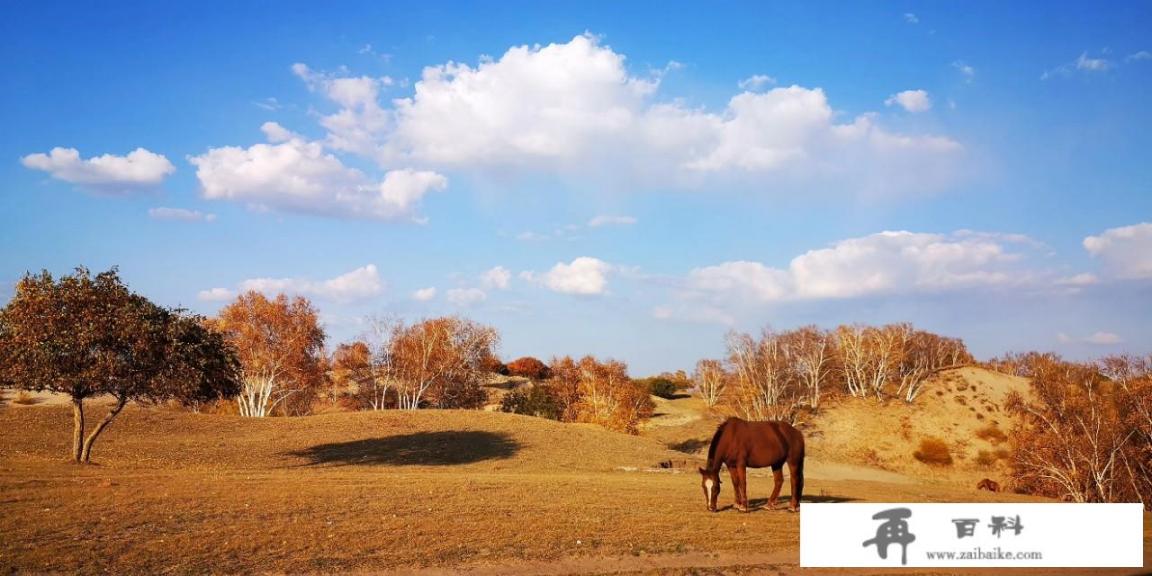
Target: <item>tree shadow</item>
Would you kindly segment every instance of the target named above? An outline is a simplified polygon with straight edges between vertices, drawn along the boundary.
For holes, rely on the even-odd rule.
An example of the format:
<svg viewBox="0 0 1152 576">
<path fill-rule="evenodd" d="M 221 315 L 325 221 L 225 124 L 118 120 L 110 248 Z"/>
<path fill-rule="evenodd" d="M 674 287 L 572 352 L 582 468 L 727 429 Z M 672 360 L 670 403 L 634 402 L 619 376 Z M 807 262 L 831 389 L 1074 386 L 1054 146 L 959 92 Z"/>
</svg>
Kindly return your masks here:
<svg viewBox="0 0 1152 576">
<path fill-rule="evenodd" d="M 384 465 L 401 466 L 446 466 L 468 464 L 487 460 L 506 459 L 515 455 L 521 446 L 507 435 L 480 431 L 442 431 L 438 432 L 421 432 L 403 435 L 317 445 L 302 450 L 286 453 L 291 456 L 307 459 L 306 466 Z"/>
</svg>

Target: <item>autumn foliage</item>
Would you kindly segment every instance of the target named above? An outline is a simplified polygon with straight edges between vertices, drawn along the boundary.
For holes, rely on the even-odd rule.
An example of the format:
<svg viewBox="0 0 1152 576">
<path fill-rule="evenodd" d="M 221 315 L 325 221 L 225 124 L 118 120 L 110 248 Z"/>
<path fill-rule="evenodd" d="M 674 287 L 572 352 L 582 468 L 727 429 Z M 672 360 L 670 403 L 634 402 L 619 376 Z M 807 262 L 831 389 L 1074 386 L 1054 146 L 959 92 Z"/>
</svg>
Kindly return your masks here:
<svg viewBox="0 0 1152 576">
<path fill-rule="evenodd" d="M 222 309 L 213 324 L 215 329 L 221 332 L 237 352 L 243 372 L 243 386 L 237 400 L 241 415 L 253 417 L 269 416 L 276 412 L 287 415 L 307 414 L 323 383 L 324 369 L 322 352 L 325 335 L 318 322 L 318 313 L 309 301 L 302 297 L 289 298 L 282 294 L 271 300 L 259 292 L 249 291 Z"/>
<path fill-rule="evenodd" d="M 205 328 L 203 319 L 160 307 L 126 288 L 115 269 L 92 276 L 87 269 L 78 268 L 74 274 L 55 279 L 47 272 L 26 276 L 21 280 L 11 301 L 0 312 L 0 387 L 37 391 L 46 390 L 71 396 L 73 406 L 74 428 L 71 456 L 76 462 L 89 462 L 95 440 L 130 401 L 153 403 L 171 399 L 189 405 L 237 395 L 239 384 L 237 358 L 221 336 Z M 116 401 L 107 414 L 86 434 L 85 400 L 102 395 L 109 395 Z"/>
<path fill-rule="evenodd" d="M 632 433 L 637 433 L 640 422 L 651 416 L 654 407 L 646 387 L 630 378 L 625 363 L 614 360 L 601 361 L 592 356 L 585 356 L 578 361 L 566 356 L 553 359 L 550 367 L 551 379 L 546 382 L 537 382 L 530 388 L 510 394 L 501 406 L 504 411 L 548 417 L 567 422 L 584 422 L 598 424 L 611 429 Z"/>
<path fill-rule="evenodd" d="M 453 316 L 428 319 L 410 325 L 400 322 L 394 324 L 381 350 L 383 357 L 379 363 L 384 377 L 393 384 L 399 409 L 416 409 L 421 407 L 448 408 L 477 408 L 485 403 L 487 396 L 482 387 L 488 373 L 486 369 L 487 359 L 495 356 L 494 350 L 499 342 L 499 336 L 495 329 L 463 318 Z"/>
<path fill-rule="evenodd" d="M 1008 409 L 1022 418 L 1010 434 L 1013 476 L 1018 490 L 1081 502 L 1143 502 L 1146 508 L 1152 507 L 1152 357 L 1111 357 L 1092 364 L 1068 362 L 1052 354 L 1032 356 L 1027 369 L 1032 374 L 1031 396 L 1016 394 L 1008 400 Z"/>
<path fill-rule="evenodd" d="M 507 371 L 509 376 L 517 376 L 527 378 L 534 380 L 544 380 L 552 377 L 552 372 L 548 365 L 536 358 L 528 356 L 519 358 L 507 364 Z"/>
</svg>

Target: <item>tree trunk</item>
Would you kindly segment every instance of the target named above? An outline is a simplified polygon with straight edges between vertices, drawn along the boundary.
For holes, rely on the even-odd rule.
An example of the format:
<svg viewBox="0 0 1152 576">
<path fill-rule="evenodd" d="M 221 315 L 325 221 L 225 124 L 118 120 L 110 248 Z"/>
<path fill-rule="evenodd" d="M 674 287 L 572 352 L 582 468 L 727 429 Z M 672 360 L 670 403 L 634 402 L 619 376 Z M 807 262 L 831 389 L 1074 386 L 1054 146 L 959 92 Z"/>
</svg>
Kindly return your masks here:
<svg viewBox="0 0 1152 576">
<path fill-rule="evenodd" d="M 126 404 L 128 398 L 124 397 L 118 399 L 117 403 L 108 413 L 96 426 L 84 442 L 83 445 L 82 462 L 89 463 L 92 446 L 98 436 L 122 410 Z"/>
<path fill-rule="evenodd" d="M 81 462 L 83 437 L 85 425 L 83 407 L 83 399 L 74 397 L 72 401 L 73 405 L 74 427 L 72 455 L 73 462 Z"/>
</svg>

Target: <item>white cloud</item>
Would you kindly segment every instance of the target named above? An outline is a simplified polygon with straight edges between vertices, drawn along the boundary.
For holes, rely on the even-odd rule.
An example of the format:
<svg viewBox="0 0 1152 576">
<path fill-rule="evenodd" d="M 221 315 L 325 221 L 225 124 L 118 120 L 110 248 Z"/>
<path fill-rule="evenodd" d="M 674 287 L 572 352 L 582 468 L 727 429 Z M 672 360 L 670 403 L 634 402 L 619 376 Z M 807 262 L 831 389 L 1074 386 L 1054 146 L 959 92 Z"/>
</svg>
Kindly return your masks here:
<svg viewBox="0 0 1152 576">
<path fill-rule="evenodd" d="M 919 19 L 916 14 L 912 13 L 904 13 L 903 16 L 904 21 L 911 24 L 919 24 Z"/>
<path fill-rule="evenodd" d="M 216 215 L 193 210 L 163 207 L 157 207 L 148 210 L 149 217 L 156 220 L 173 220 L 191 222 L 211 222 L 216 219 Z"/>
<path fill-rule="evenodd" d="M 906 90 L 893 95 L 884 101 L 886 106 L 899 105 L 908 112 L 917 113 L 929 110 L 932 106 L 931 100 L 927 92 L 923 90 Z"/>
<path fill-rule="evenodd" d="M 1057 341 L 1064 344 L 1083 343 L 1098 345 L 1113 345 L 1125 342 L 1120 336 L 1114 333 L 1102 331 L 1097 331 L 1091 335 L 1083 338 L 1078 338 L 1072 337 L 1063 332 L 1057 333 Z"/>
<path fill-rule="evenodd" d="M 899 191 L 933 189 L 951 180 L 949 169 L 963 147 L 945 136 L 892 133 L 877 125 L 872 115 L 862 114 L 840 125 L 822 89 L 793 86 L 736 94 L 721 111 L 687 107 L 675 96 L 656 99 L 662 75 L 634 76 L 625 68 L 625 58 L 590 35 L 580 35 L 563 44 L 512 47 L 498 58 L 483 59 L 475 66 L 453 62 L 425 68 L 410 97 L 392 99 L 386 107 L 379 104 L 381 79 L 320 74 L 299 63 L 292 70 L 310 86 L 341 106 L 340 112 L 321 119 L 328 131 L 327 146 L 356 153 L 382 163 L 499 172 L 502 177 L 526 173 L 562 173 L 583 178 L 701 187 L 718 178 L 738 177 L 750 183 L 826 181 L 831 189 Z M 767 77 L 753 77 L 746 88 L 769 83 Z"/>
<path fill-rule="evenodd" d="M 607 292 L 607 278 L 613 266 L 594 257 L 578 257 L 570 263 L 557 263 L 552 269 L 538 277 L 531 273 L 521 274 L 522 278 L 541 281 L 547 288 L 560 293 L 580 295 L 601 295 Z"/>
<path fill-rule="evenodd" d="M 1114 65 L 1108 60 L 1101 58 L 1089 58 L 1086 53 L 1082 53 L 1075 62 L 1076 69 L 1094 72 L 1102 72 L 1111 69 Z"/>
<path fill-rule="evenodd" d="M 482 274 L 481 279 L 482 286 L 489 289 L 499 289 L 503 290 L 509 288 L 511 277 L 511 272 L 502 266 L 497 266 Z"/>
<path fill-rule="evenodd" d="M 430 301 L 435 298 L 438 290 L 434 287 L 428 287 L 415 290 L 412 294 L 412 298 L 418 301 L 425 302 Z"/>
<path fill-rule="evenodd" d="M 306 278 L 255 278 L 242 281 L 239 285 L 239 292 L 252 291 L 262 292 L 268 296 L 282 293 L 316 297 L 336 301 L 352 301 L 368 299 L 380 295 L 385 288 L 375 265 L 370 264 L 342 275 L 326 280 L 317 281 Z"/>
<path fill-rule="evenodd" d="M 1015 265 L 1021 256 L 1008 248 L 1013 241 L 999 235 L 982 235 L 967 233 L 949 235 L 900 232 L 885 232 L 841 241 L 828 248 L 810 251 L 794 258 L 786 269 L 774 268 L 758 262 L 736 261 L 691 270 L 688 279 L 688 296 L 719 302 L 739 301 L 756 303 L 792 300 L 839 299 L 914 293 L 936 293 L 964 289 L 1001 287 L 1026 284 L 1032 276 Z"/>
<path fill-rule="evenodd" d="M 468 307 L 487 300 L 487 294 L 482 290 L 475 288 L 461 288 L 459 289 L 451 289 L 446 292 L 446 298 L 451 304 L 462 307 Z"/>
<path fill-rule="evenodd" d="M 25 167 L 46 172 L 53 178 L 78 185 L 94 191 L 106 193 L 124 192 L 157 186 L 176 169 L 165 156 L 151 152 L 139 147 L 125 156 L 104 155 L 82 160 L 78 149 L 55 147 L 47 154 L 39 153 L 27 155 L 20 160 Z"/>
<path fill-rule="evenodd" d="M 228 289 L 219 287 L 198 292 L 197 296 L 199 300 L 206 301 L 227 301 L 232 299 L 235 297 L 235 293 Z"/>
<path fill-rule="evenodd" d="M 1123 339 L 1117 334 L 1108 332 L 1096 332 L 1085 339 L 1085 341 L 1092 344 L 1107 345 L 1123 343 Z"/>
<path fill-rule="evenodd" d="M 261 131 L 265 134 L 266 138 L 272 143 L 280 143 L 289 141 L 293 139 L 300 139 L 301 137 L 275 122 L 268 121 L 261 126 Z"/>
<path fill-rule="evenodd" d="M 1081 273 L 1069 277 L 1061 278 L 1056 281 L 1057 284 L 1062 286 L 1079 287 L 1094 285 L 1099 283 L 1099 279 L 1096 275 L 1089 273 Z"/>
<path fill-rule="evenodd" d="M 742 80 L 738 83 L 738 87 L 742 90 L 749 91 L 758 91 L 767 86 L 771 86 L 777 83 L 776 79 L 770 76 L 757 74 Z"/>
<path fill-rule="evenodd" d="M 1083 246 L 1092 256 L 1100 258 L 1108 271 L 1120 278 L 1133 279 L 1141 279 L 1152 278 L 1152 223 L 1145 222 L 1130 226 L 1109 229 L 1097 236 L 1088 236 L 1083 241 Z"/>
<path fill-rule="evenodd" d="M 365 76 L 357 77 L 341 77 L 337 75 L 314 71 L 304 64 L 298 62 L 292 66 L 293 73 L 304 81 L 311 91 L 319 91 L 342 108 L 338 112 L 321 118 L 320 124 L 328 130 L 327 145 L 337 150 L 355 153 L 380 160 L 384 152 L 380 142 L 382 137 L 391 126 L 391 113 L 379 106 L 379 95 L 381 90 L 392 85 L 394 81 L 388 77 L 373 78 Z"/>
<path fill-rule="evenodd" d="M 965 82 L 970 83 L 973 81 L 976 75 L 976 69 L 972 66 L 967 64 L 962 61 L 954 61 L 952 65 L 964 78 Z"/>
<path fill-rule="evenodd" d="M 1074 60 L 1061 65 L 1042 74 L 1041 79 L 1044 80 L 1058 76 L 1063 77 L 1069 77 L 1081 72 L 1090 74 L 1095 73 L 1104 73 L 1116 66 L 1113 62 L 1105 58 L 1093 58 L 1088 56 L 1086 51 L 1084 52 Z"/>
<path fill-rule="evenodd" d="M 1152 60 L 1152 52 L 1142 50 L 1129 55 L 1124 59 L 1129 62 L 1136 61 L 1143 61 Z"/>
<path fill-rule="evenodd" d="M 270 144 L 257 144 L 247 148 L 232 147 L 214 148 L 199 156 L 190 157 L 189 162 L 194 165 L 205 198 L 240 201 L 258 209 L 305 213 L 350 218 L 384 220 L 407 218 L 419 221 L 416 210 L 421 199 L 430 191 L 445 189 L 448 179 L 434 172 L 404 169 L 387 171 L 382 181 L 374 182 L 358 170 L 347 167 L 333 155 L 326 153 L 320 143 L 305 141 L 274 123 L 266 123 L 263 128 L 272 141 L 286 140 Z"/>
<path fill-rule="evenodd" d="M 588 221 L 587 226 L 591 228 L 595 228 L 607 226 L 619 226 L 632 225 L 636 224 L 638 220 L 634 217 L 630 216 L 598 215 Z"/>
</svg>

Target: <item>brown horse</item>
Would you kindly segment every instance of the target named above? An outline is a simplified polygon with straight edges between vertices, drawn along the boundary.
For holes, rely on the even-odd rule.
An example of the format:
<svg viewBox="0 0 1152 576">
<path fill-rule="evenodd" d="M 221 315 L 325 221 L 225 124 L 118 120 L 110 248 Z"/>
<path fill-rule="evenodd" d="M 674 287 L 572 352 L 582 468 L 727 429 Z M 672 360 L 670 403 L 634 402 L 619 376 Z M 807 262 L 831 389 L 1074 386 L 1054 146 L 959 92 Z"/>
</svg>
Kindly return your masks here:
<svg viewBox="0 0 1152 576">
<path fill-rule="evenodd" d="M 711 441 L 706 467 L 699 469 L 708 510 L 716 511 L 720 485 L 719 471 L 722 464 L 727 466 L 733 483 L 737 510 L 748 511 L 746 476 L 746 467 L 758 468 L 772 467 L 774 475 L 774 488 L 768 502 L 769 508 L 774 509 L 783 483 L 782 465 L 788 463 L 791 486 L 790 512 L 797 512 L 802 493 L 805 446 L 802 433 L 787 423 L 776 421 L 750 422 L 735 418 L 729 418 L 718 427 Z"/>
<path fill-rule="evenodd" d="M 1000 492 L 1000 487 L 998 483 L 988 478 L 983 478 L 977 485 L 977 490 L 987 490 L 993 492 Z"/>
</svg>

